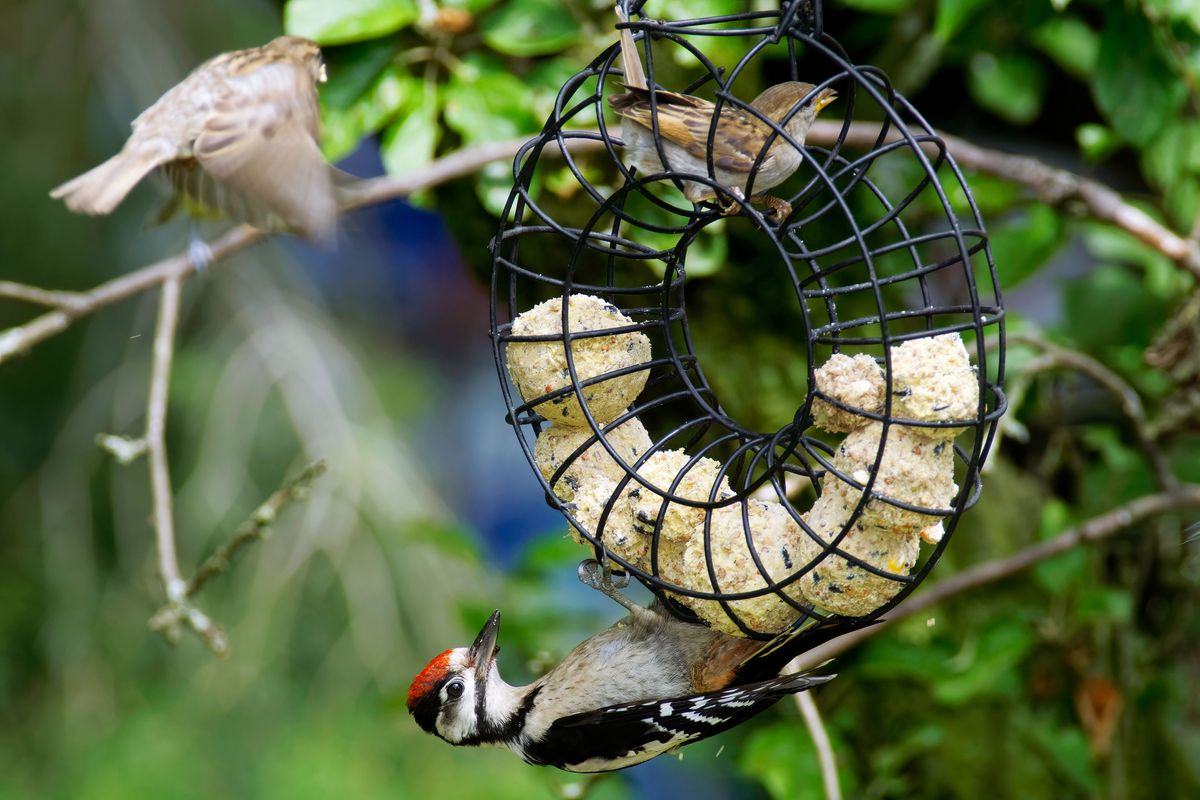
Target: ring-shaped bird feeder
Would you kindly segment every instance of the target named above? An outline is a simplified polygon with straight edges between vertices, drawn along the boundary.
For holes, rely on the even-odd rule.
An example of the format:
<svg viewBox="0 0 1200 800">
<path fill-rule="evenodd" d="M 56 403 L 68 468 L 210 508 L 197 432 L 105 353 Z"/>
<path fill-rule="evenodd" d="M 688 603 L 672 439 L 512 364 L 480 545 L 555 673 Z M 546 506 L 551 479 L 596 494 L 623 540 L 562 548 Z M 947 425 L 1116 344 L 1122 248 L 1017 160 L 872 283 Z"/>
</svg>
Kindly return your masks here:
<svg viewBox="0 0 1200 800">
<path fill-rule="evenodd" d="M 668 90 L 715 102 L 715 117 L 731 109 L 754 115 L 803 156 L 794 175 L 772 190 L 791 210 L 782 220 L 719 183 L 710 130 L 705 170 L 675 169 L 645 175 L 628 166 L 619 121 L 606 99 L 625 90 L 620 50 L 616 43 L 564 84 L 541 134 L 524 145 L 514 162 L 515 183 L 492 248 L 491 334 L 509 419 L 551 502 L 598 558 L 641 581 L 677 614 L 737 635 L 761 638 L 803 626 L 840 632 L 869 623 L 907 596 L 935 567 L 960 517 L 981 495 L 980 469 L 1003 411 L 1004 322 L 997 277 L 980 214 L 944 142 L 879 69 L 854 64 L 823 25 L 819 3 L 795 1 L 771 11 L 677 21 L 650 20 L 635 1 L 621 27 L 633 31 L 655 108 Z M 726 413 L 696 353 L 686 305 L 688 257 L 710 225 L 743 226 L 741 236 L 761 237 L 754 260 L 730 256 L 726 269 L 746 270 L 794 299 L 787 335 L 807 373 L 807 390 L 779 429 L 757 430 Z M 740 99 L 756 95 L 763 75 L 835 89 L 840 100 L 823 112 L 821 144 L 797 142 L 781 124 Z M 712 187 L 713 200 L 693 204 L 684 199 L 685 182 Z M 656 146 L 663 147 L 664 129 L 651 123 Z"/>
</svg>

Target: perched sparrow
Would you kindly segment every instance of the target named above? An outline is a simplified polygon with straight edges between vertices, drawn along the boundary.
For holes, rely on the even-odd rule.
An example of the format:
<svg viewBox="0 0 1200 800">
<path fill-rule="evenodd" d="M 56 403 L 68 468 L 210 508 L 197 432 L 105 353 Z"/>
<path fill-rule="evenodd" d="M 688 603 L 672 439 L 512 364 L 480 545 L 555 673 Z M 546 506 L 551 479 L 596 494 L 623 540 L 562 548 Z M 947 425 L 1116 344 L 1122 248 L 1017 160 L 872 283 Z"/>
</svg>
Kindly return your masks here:
<svg viewBox="0 0 1200 800">
<path fill-rule="evenodd" d="M 494 613 L 471 646 L 449 650 L 436 657 L 412 682 L 406 705 L 420 727 L 454 745 L 504 745 L 532 764 L 554 766 L 571 772 L 602 772 L 624 768 L 732 728 L 789 695 L 831 679 L 797 674 L 779 675 L 780 670 L 795 653 L 786 646 L 796 641 L 795 634 L 783 634 L 769 642 L 728 636 L 699 624 L 679 621 L 657 603 L 645 609 L 620 595 L 592 560 L 581 565 L 580 578 L 628 607 L 630 614 L 610 628 L 582 642 L 546 675 L 526 686 L 511 686 L 500 677 L 496 665 L 499 612 Z"/>
<path fill-rule="evenodd" d="M 319 147 L 319 118 L 316 85 L 327 78 L 318 45 L 304 38 L 283 35 L 263 46 L 219 55 L 201 65 L 132 122 L 133 132 L 118 155 L 54 189 L 50 196 L 62 199 L 72 211 L 93 215 L 110 213 L 137 183 L 155 168 L 162 168 L 181 199 L 224 212 L 229 217 L 263 227 L 280 224 L 316 240 L 332 237 L 338 213 L 332 171 Z"/>
<path fill-rule="evenodd" d="M 654 174 L 668 170 L 709 176 L 708 145 L 716 104 L 693 96 L 658 90 L 653 91 L 658 113 L 653 114 L 649 90 L 630 29 L 620 29 L 626 92 L 608 97 L 609 104 L 621 118 L 622 141 L 630 164 L 643 174 Z M 770 207 L 773 217 L 782 222 L 792 210 L 785 200 L 761 194 L 783 182 L 796 171 L 802 160 L 801 152 L 752 112 L 726 103 L 722 108 L 713 141 L 712 161 L 715 181 L 741 201 L 749 184 L 757 199 Z M 767 88 L 749 104 L 778 125 L 801 146 L 819 111 L 838 97 L 832 88 L 816 91 L 812 83 L 786 82 Z M 685 197 L 694 204 L 717 196 L 711 185 L 683 179 Z M 668 166 L 664 166 L 653 133 L 655 116 Z M 726 209 L 731 214 L 739 206 L 734 202 Z M 618 16 L 625 22 L 624 12 L 618 5 Z M 761 162 L 754 166 L 765 148 Z"/>
</svg>

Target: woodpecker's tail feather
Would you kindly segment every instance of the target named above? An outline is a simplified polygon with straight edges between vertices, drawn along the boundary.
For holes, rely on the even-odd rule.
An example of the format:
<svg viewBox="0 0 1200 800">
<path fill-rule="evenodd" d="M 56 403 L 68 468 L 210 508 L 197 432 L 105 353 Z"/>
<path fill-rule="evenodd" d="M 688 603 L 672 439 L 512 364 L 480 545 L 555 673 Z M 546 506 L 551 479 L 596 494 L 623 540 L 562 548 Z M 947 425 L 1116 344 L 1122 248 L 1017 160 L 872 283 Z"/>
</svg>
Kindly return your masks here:
<svg viewBox="0 0 1200 800">
<path fill-rule="evenodd" d="M 158 150 L 146 148 L 132 149 L 127 147 L 119 153 L 92 169 L 57 187 L 50 192 L 51 197 L 63 200 L 71 211 L 91 215 L 104 215 L 110 213 L 149 172 L 170 159 L 170 155 Z"/>
<path fill-rule="evenodd" d="M 777 675 L 796 657 L 826 642 L 855 630 L 876 624 L 882 620 L 875 620 L 865 623 L 860 620 L 849 620 L 832 618 L 814 623 L 811 619 L 805 620 L 792 630 L 781 633 L 747 658 L 735 670 L 734 683 L 765 680 Z"/>
</svg>

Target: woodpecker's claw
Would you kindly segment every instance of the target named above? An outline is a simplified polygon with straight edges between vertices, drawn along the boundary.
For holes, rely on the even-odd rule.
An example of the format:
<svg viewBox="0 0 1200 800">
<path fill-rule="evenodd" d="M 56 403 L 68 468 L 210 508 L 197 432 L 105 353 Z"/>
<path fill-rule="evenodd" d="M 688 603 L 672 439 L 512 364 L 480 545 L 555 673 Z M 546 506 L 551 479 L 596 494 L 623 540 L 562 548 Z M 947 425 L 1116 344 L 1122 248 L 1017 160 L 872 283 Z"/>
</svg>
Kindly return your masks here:
<svg viewBox="0 0 1200 800">
<path fill-rule="evenodd" d="M 628 573 L 615 576 L 611 567 L 607 564 L 602 564 L 595 559 L 586 559 L 579 564 L 578 573 L 579 580 L 584 584 L 605 594 L 624 607 L 631 611 L 643 609 L 638 605 L 620 593 L 619 589 L 627 587 L 630 579 Z"/>
</svg>

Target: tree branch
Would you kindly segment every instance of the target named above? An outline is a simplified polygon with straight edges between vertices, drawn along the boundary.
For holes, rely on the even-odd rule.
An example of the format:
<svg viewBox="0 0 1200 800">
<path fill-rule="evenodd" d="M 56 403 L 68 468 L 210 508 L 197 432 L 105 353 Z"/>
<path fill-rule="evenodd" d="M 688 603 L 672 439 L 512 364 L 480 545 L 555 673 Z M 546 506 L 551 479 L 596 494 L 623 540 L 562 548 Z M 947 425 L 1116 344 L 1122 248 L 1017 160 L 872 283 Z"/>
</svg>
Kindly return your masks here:
<svg viewBox="0 0 1200 800">
<path fill-rule="evenodd" d="M 84 302 L 83 295 L 75 292 L 47 290 L 36 287 L 9 281 L 0 281 L 0 298 L 7 298 L 52 308 L 61 308 L 71 310 L 78 308 Z"/>
<path fill-rule="evenodd" d="M 186 251 L 113 279 L 84 292 L 57 292 L 10 282 L 3 283 L 0 296 L 57 307 L 25 324 L 0 331 L 0 364 L 67 329 L 76 320 L 122 300 L 157 286 L 170 279 L 185 279 L 196 271 Z M 526 140 L 511 140 L 484 144 L 458 151 L 435 161 L 425 168 L 403 176 L 389 176 L 364 180 L 346 188 L 343 211 L 402 197 L 472 174 L 493 161 L 512 159 Z M 246 225 L 239 225 L 208 244 L 211 251 L 210 267 L 270 235 Z M 593 151 L 602 147 L 602 143 L 587 139 L 570 139 L 571 152 Z M 560 154 L 558 147 L 545 150 L 548 155 Z"/>
<path fill-rule="evenodd" d="M 174 347 L 174 337 L 178 321 L 181 284 L 177 277 L 166 281 L 163 286 L 153 346 L 153 360 L 148 400 L 145 434 L 146 452 L 148 456 L 153 506 L 153 524 L 158 555 L 159 575 L 169 601 L 180 601 L 185 595 L 186 584 L 181 577 L 176 554 L 171 487 L 165 443 L 167 402 Z"/>
<path fill-rule="evenodd" d="M 1164 452 L 1159 446 L 1150 428 L 1140 397 L 1134 388 L 1120 376 L 1099 361 L 1084 353 L 1057 345 L 1039 336 L 1027 333 L 1017 333 L 1008 335 L 1008 344 L 1023 344 L 1041 351 L 1045 355 L 1028 364 L 1023 372 L 1025 376 L 1054 369 L 1070 369 L 1087 375 L 1114 395 L 1121 404 L 1122 410 L 1131 423 L 1137 444 L 1149 462 L 1159 488 L 1170 492 L 1178 488 L 1179 483 Z"/>
<path fill-rule="evenodd" d="M 1010 577 L 1085 543 L 1095 542 L 1108 538 L 1140 521 L 1162 514 L 1187 508 L 1200 508 L 1200 484 L 1183 484 L 1175 490 L 1140 497 L 1065 531 L 1054 538 L 1029 546 L 1009 556 L 980 564 L 964 570 L 905 600 L 878 624 L 861 629 L 816 647 L 796 659 L 792 664 L 799 670 L 810 670 L 856 646 L 892 624 L 920 613 L 949 598 Z"/>
<path fill-rule="evenodd" d="M 176 551 L 173 500 L 165 441 L 167 406 L 175 337 L 178 321 L 181 290 L 181 277 L 170 277 L 163 283 L 159 311 L 153 345 L 153 358 L 147 408 L 144 449 L 148 457 L 153 509 L 153 520 L 159 572 L 169 606 L 177 609 L 178 613 L 170 617 L 155 615 L 149 622 L 152 629 L 161 631 L 172 642 L 178 641 L 180 624 L 184 623 L 203 638 L 213 652 L 222 657 L 228 652 L 228 641 L 223 631 L 202 612 L 185 603 L 187 584 L 181 576 Z"/>
<path fill-rule="evenodd" d="M 1031 188 L 1045 201 L 1057 207 L 1083 211 L 1094 218 L 1119 226 L 1200 278 L 1200 249 L 1128 203 L 1116 192 L 1096 182 L 1028 157 L 982 148 L 957 137 L 939 133 L 955 160 L 963 167 L 1002 178 Z M 11 282 L 0 283 L 0 296 L 55 307 L 26 324 L 0 331 L 0 364 L 67 329 L 74 320 L 157 285 L 172 277 L 186 278 L 195 271 L 185 252 L 126 274 L 84 292 L 59 292 Z M 343 211 L 406 196 L 473 173 L 489 163 L 513 158 L 527 140 L 513 140 L 481 144 L 452 153 L 411 174 L 368 179 L 346 189 Z M 213 265 L 269 235 L 244 226 L 237 227 L 210 243 Z M 868 149 L 874 145 L 880 129 L 876 123 L 854 123 L 847 127 L 845 145 L 855 149 Z M 843 132 L 841 124 L 818 120 L 807 136 L 809 144 L 832 146 Z M 588 138 L 569 138 L 569 148 L 574 155 L 604 149 L 603 142 Z M 542 152 L 548 156 L 562 156 L 560 148 L 550 147 Z M 566 131 L 564 135 L 593 134 L 586 131 Z M 892 132 L 888 141 L 897 141 L 900 137 Z"/>
<path fill-rule="evenodd" d="M 1084 213 L 1093 218 L 1119 227 L 1178 264 L 1182 268 L 1200 279 L 1200 245 L 1175 233 L 1138 208 L 1127 203 L 1119 193 L 1098 182 L 1050 165 L 1032 157 L 1007 153 L 979 146 L 961 138 L 936 131 L 957 163 L 966 169 L 992 175 L 1032 189 L 1043 202 L 1063 210 Z M 848 127 L 845 144 L 854 149 L 869 149 L 875 145 L 880 129 L 879 124 L 855 123 Z M 817 120 L 805 140 L 811 144 L 829 146 L 835 142 L 843 126 L 837 122 Z M 886 141 L 894 142 L 903 138 L 892 131 Z M 932 144 L 924 146 L 931 156 L 937 152 Z"/>
<path fill-rule="evenodd" d="M 212 652 L 220 657 L 228 656 L 230 642 L 223 630 L 189 601 L 209 580 L 227 570 L 236 554 L 246 545 L 265 538 L 281 509 L 289 502 L 301 498 L 314 480 L 325 472 L 324 461 L 317 461 L 310 465 L 299 475 L 286 483 L 257 508 L 236 530 L 231 539 L 206 560 L 190 581 L 180 583 L 182 587 L 178 596 L 173 597 L 168 592 L 168 600 L 147 622 L 151 630 L 160 632 L 172 643 L 178 642 L 181 625 L 186 625 L 201 636 Z"/>
<path fill-rule="evenodd" d="M 269 533 L 281 509 L 290 501 L 302 498 L 316 478 L 324 474 L 326 467 L 324 461 L 318 460 L 307 467 L 301 474 L 287 482 L 255 510 L 235 531 L 234 535 L 216 552 L 207 559 L 186 585 L 185 595 L 190 597 L 200 590 L 208 580 L 226 571 L 237 553 L 245 546 L 265 538 Z"/>
<path fill-rule="evenodd" d="M 810 690 L 794 694 L 795 701 L 817 752 L 826 800 L 842 800 L 842 796 L 836 762 L 836 757 L 818 708 Z M 789 674 L 800 670 L 797 658 L 784 670 Z"/>
</svg>

